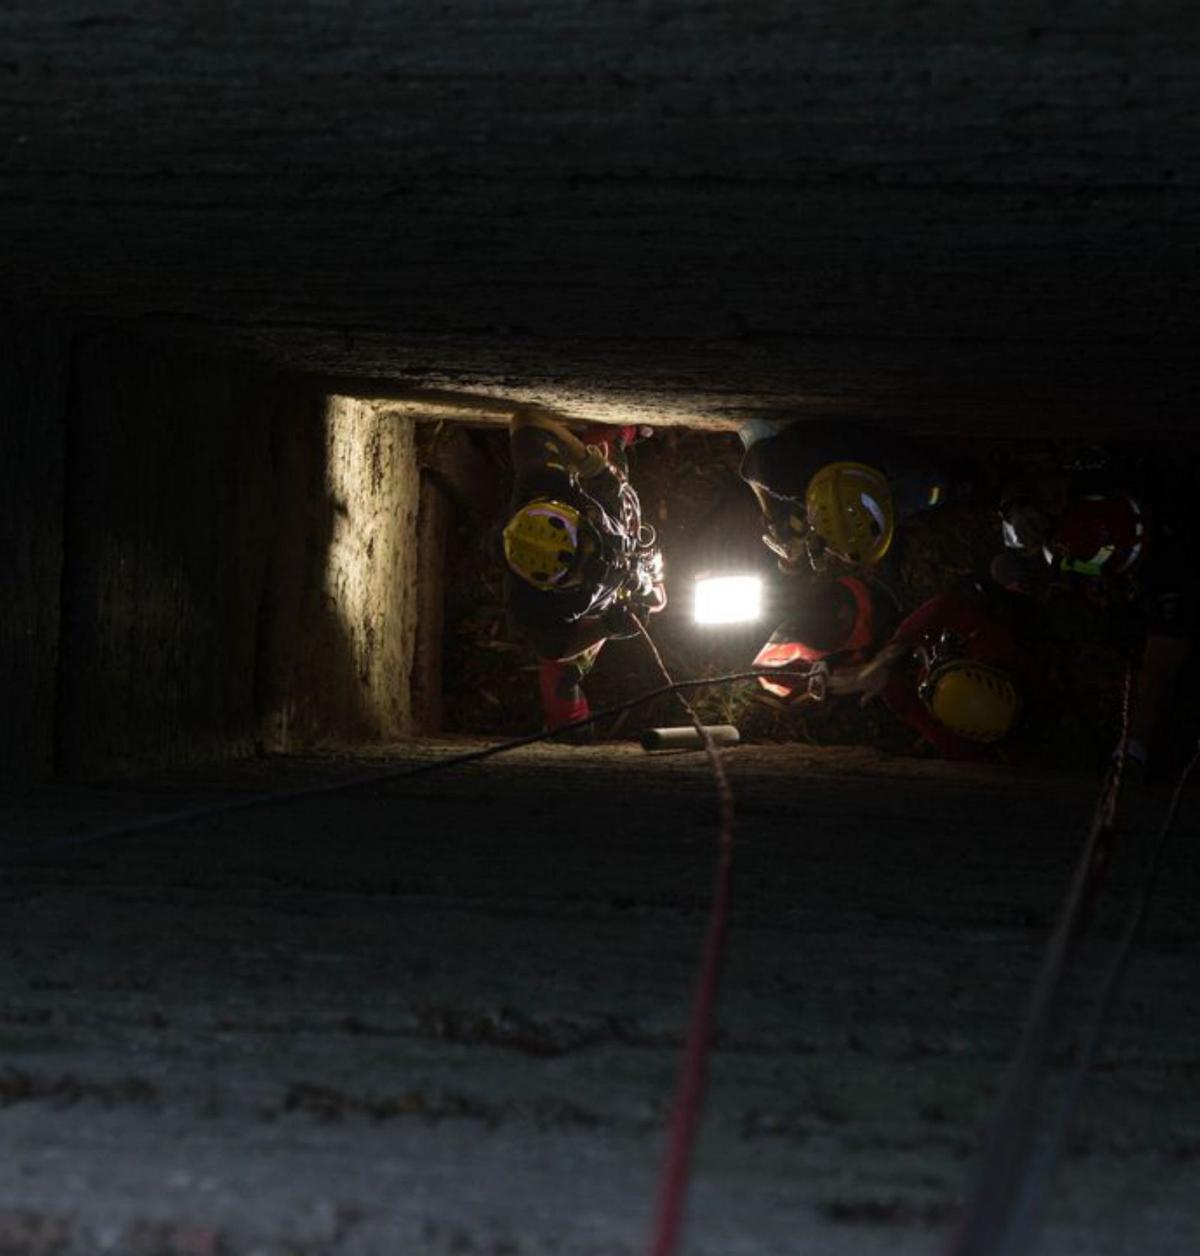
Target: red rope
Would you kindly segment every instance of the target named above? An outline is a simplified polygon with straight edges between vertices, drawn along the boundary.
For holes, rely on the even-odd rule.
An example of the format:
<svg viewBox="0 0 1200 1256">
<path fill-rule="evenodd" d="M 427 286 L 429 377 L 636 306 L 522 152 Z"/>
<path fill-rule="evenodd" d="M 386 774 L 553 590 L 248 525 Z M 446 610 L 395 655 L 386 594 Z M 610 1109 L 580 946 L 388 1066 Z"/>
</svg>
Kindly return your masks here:
<svg viewBox="0 0 1200 1256">
<path fill-rule="evenodd" d="M 730 911 L 734 815 L 732 791 L 720 752 L 689 702 L 677 689 L 676 695 L 700 735 L 716 779 L 719 810 L 718 854 L 712 903 L 674 1105 L 668 1128 L 667 1146 L 660 1179 L 651 1251 L 652 1256 L 672 1256 L 678 1250 L 684 1204 L 691 1171 L 691 1157 L 704 1099 L 708 1053 L 711 1042 L 722 961 Z M 660 654 L 642 623 L 634 620 L 668 686 L 673 683 Z"/>
<path fill-rule="evenodd" d="M 730 905 L 732 847 L 723 829 L 719 854 L 713 902 L 675 1101 L 668 1129 L 668 1143 L 660 1180 L 652 1248 L 653 1256 L 672 1256 L 678 1249 L 684 1201 L 690 1176 L 691 1156 L 703 1103 L 707 1070 L 707 1057 L 711 1036 Z"/>
</svg>

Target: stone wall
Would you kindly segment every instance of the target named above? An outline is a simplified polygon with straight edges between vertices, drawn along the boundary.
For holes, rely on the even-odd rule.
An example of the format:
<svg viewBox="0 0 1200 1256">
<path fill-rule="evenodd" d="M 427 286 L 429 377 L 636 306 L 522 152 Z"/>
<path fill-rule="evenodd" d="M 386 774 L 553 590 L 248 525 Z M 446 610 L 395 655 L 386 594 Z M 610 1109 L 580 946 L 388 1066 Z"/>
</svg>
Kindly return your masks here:
<svg viewBox="0 0 1200 1256">
<path fill-rule="evenodd" d="M 276 487 L 279 513 L 269 597 L 261 642 L 260 705 L 265 746 L 287 751 L 322 742 L 368 742 L 405 737 L 412 729 L 411 685 L 417 614 L 417 518 L 419 494 L 413 419 L 360 398 L 329 397 L 322 406 L 276 428 Z"/>
<path fill-rule="evenodd" d="M 94 775 L 254 752 L 396 739 L 411 731 L 411 674 L 416 612 L 415 584 L 417 485 L 413 420 L 362 401 L 327 397 L 315 383 L 290 382 L 233 359 L 110 332 L 82 337 L 75 356 L 67 421 L 64 493 L 46 506 L 56 525 L 38 534 L 48 553 L 57 534 L 63 536 L 63 621 L 57 661 L 57 769 L 66 776 Z M 49 631 L 38 683 L 43 691 L 54 677 L 55 632 Z M 39 598 L 35 611 L 48 622 L 58 603 Z M 36 427 L 18 425 L 27 443 Z"/>
<path fill-rule="evenodd" d="M 62 488 L 64 421 L 67 388 L 69 340 L 66 325 L 27 310 L 0 307 L 0 629 L 0 781 L 17 781 L 46 776 L 52 770 L 62 552 Z"/>
<path fill-rule="evenodd" d="M 581 3 L 576 0 L 341 4 L 165 5 L 155 0 L 10 0 L 1 13 L 0 234 L 10 243 L 9 288 L 255 347 L 289 369 L 383 376 L 403 386 L 538 397 L 592 418 L 707 423 L 741 416 L 834 410 L 930 426 L 1021 434 L 1053 423 L 1087 432 L 1197 422 L 1200 208 L 1200 148 L 1195 141 L 1200 69 L 1191 6 L 1159 0 L 958 0 Z"/>
<path fill-rule="evenodd" d="M 69 419 L 65 506 L 66 559 L 60 685 L 59 767 L 71 775 L 248 752 L 254 743 L 257 630 L 275 521 L 270 454 L 272 390 L 268 379 L 234 363 L 113 335 L 90 336 L 78 347 Z"/>
</svg>

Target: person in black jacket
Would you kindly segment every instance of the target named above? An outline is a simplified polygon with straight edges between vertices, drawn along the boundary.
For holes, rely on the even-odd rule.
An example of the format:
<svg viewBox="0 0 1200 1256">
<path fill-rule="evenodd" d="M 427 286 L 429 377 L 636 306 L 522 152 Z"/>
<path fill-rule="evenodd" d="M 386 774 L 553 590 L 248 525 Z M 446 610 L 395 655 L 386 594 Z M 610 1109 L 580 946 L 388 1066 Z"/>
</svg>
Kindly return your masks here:
<svg viewBox="0 0 1200 1256">
<path fill-rule="evenodd" d="M 897 432 L 843 420 L 796 420 L 781 427 L 764 420 L 749 420 L 738 429 L 745 451 L 739 472 L 756 495 L 767 527 L 763 542 L 778 555 L 782 570 L 795 570 L 805 558 L 818 568 L 827 551 L 853 566 L 873 567 L 890 552 L 898 523 L 945 500 L 949 481 L 922 447 Z"/>
<path fill-rule="evenodd" d="M 510 421 L 510 444 L 515 476 L 511 515 L 504 531 L 504 553 L 507 568 L 505 594 L 510 627 L 530 644 L 539 658 L 539 688 L 547 728 L 585 717 L 590 711 L 580 683 L 608 638 L 635 635 L 633 619 L 662 610 L 666 601 L 661 558 L 651 529 L 642 523 L 639 500 L 629 481 L 625 450 L 637 435 L 636 428 L 594 425 L 577 437 L 558 414 L 542 406 L 519 406 Z"/>
</svg>

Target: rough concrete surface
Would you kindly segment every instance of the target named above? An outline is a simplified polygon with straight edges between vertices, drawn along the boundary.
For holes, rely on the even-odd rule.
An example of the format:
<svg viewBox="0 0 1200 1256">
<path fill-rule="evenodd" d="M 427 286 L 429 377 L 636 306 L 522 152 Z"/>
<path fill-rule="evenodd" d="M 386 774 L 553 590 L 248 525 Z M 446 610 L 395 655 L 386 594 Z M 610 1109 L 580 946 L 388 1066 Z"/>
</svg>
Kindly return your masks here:
<svg viewBox="0 0 1200 1256">
<path fill-rule="evenodd" d="M 110 771 L 403 728 L 416 570 L 401 539 L 419 506 L 407 424 L 422 415 L 497 419 L 504 399 L 539 398 L 583 417 L 728 427 L 741 416 L 859 415 L 935 431 L 1066 437 L 1195 428 L 1200 397 L 1197 303 L 1200 198 L 1197 14 L 1168 0 L 712 2 L 261 0 L 234 6 L 148 0 L 13 0 L 0 8 L 0 220 L 7 308 L 0 323 L 0 540 L 8 554 L 0 638 L 4 762 L 26 783 L 51 765 L 94 781 L 4 795 L 0 831 L 10 844 L 359 771 L 359 761 L 270 758 L 106 783 Z M 642 1251 L 711 885 L 714 805 L 699 759 L 555 747 L 456 773 L 256 810 L 0 869 L 0 1256 L 619 1256 Z M 689 1254 L 933 1253 L 958 1206 L 1095 785 L 790 748 L 736 750 L 738 896 L 689 1215 Z M 1045 1256 L 1185 1255 L 1200 1250 L 1196 805 L 1188 802 L 1142 947 L 1050 1199 Z M 1161 789 L 1134 806 L 1050 1059 L 1057 1083 L 1129 898 Z M 396 416 L 394 458 L 372 459 L 370 413 Z M 345 443 L 325 423 L 328 393 L 349 397 Z M 411 743 L 368 766 L 439 756 L 447 746 Z"/>
<path fill-rule="evenodd" d="M 275 430 L 280 510 L 274 525 L 276 560 L 269 577 L 264 629 L 260 638 L 260 714 L 266 746 L 284 751 L 326 740 L 371 742 L 399 738 L 412 731 L 411 679 L 418 608 L 415 593 L 419 488 L 413 420 L 361 399 L 334 396 Z"/>
<path fill-rule="evenodd" d="M 0 451 L 0 564 L 3 612 L 0 616 L 0 693 L 4 697 L 5 717 L 0 726 L 0 780 L 18 781 L 49 774 L 54 758 L 54 715 L 57 684 L 62 566 L 62 509 L 65 417 L 70 333 L 63 321 L 33 317 L 5 305 L 0 308 Z"/>
<path fill-rule="evenodd" d="M 257 630 L 275 524 L 270 446 L 273 409 L 283 394 L 270 378 L 242 363 L 180 348 L 132 342 L 121 336 L 92 336 L 81 340 L 66 370 L 71 392 L 66 418 L 66 469 L 62 496 L 52 507 L 61 520 L 63 542 L 62 617 L 56 721 L 56 770 L 71 773 L 109 771 L 120 766 L 213 758 L 254 746 Z"/>
<path fill-rule="evenodd" d="M 655 758 L 621 748 L 535 748 L 484 765 L 179 827 L 4 870 L 0 992 L 0 1249 L 8 1253 L 305 1256 L 620 1254 L 645 1251 L 656 1174 L 711 886 L 715 811 L 707 766 L 695 753 Z M 738 807 L 736 902 L 684 1251 L 712 1255 L 934 1253 L 965 1186 L 1045 937 L 1089 813 L 1095 784 L 890 760 L 864 751 L 812 751 L 745 747 L 730 754 Z M 1200 1145 L 1196 802 L 1187 802 L 1151 919 L 1053 1191 L 1041 1252 L 1064 1256 L 1185 1256 L 1200 1240 Z M 369 761 L 269 759 L 103 786 L 55 786 L 3 797 L 2 833 L 8 847 L 153 813 L 443 756 L 457 747 L 426 742 Z M 1130 798 L 1128 827 L 1054 1039 L 1052 1078 L 1058 1081 L 1128 900 L 1163 791 Z"/>
<path fill-rule="evenodd" d="M 0 14 L 0 213 L 12 296 L 251 348 L 290 368 L 560 403 L 587 417 L 722 423 L 740 415 L 834 410 L 934 425 L 1014 432 L 1049 421 L 1086 431 L 1195 421 L 1199 187 L 1196 13 L 1168 0 L 1025 0 L 1000 6 L 976 0 L 648 3 L 294 3 L 270 0 L 232 7 L 139 0 L 14 0 Z"/>
<path fill-rule="evenodd" d="M 326 588 L 347 628 L 355 664 L 376 718 L 370 740 L 395 739 L 412 732 L 411 677 L 418 606 L 413 591 L 416 582 L 419 497 L 419 477 L 415 449 L 415 424 L 401 415 L 351 398 L 331 397 L 327 403 L 328 445 L 328 482 L 336 523 L 327 559 Z"/>
<path fill-rule="evenodd" d="M 0 777 L 15 781 L 193 760 L 328 741 L 393 739 L 410 732 L 418 491 L 413 419 L 357 399 L 326 397 L 310 385 L 281 380 L 246 363 L 174 344 L 92 333 L 71 339 L 64 324 L 14 316 L 0 363 L 0 409 L 4 414 L 0 532 L 4 564 L 0 686 L 5 711 Z"/>
</svg>

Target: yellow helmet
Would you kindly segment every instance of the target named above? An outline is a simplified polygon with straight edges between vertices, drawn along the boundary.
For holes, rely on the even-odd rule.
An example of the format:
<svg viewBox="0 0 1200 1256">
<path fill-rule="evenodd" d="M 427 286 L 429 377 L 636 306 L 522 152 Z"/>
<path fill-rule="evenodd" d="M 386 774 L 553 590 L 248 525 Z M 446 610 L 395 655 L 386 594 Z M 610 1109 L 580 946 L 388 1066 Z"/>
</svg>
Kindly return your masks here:
<svg viewBox="0 0 1200 1256">
<path fill-rule="evenodd" d="M 580 542 L 580 512 L 572 506 L 551 499 L 539 498 L 525 504 L 510 518 L 503 532 L 504 553 L 509 567 L 516 575 L 540 590 L 551 591 L 577 585 L 581 578 L 575 562 Z"/>
<path fill-rule="evenodd" d="M 1014 723 L 1019 705 L 1016 689 L 1007 674 L 999 669 L 966 659 L 957 659 L 938 665 L 921 688 L 922 696 L 932 714 L 953 733 L 971 741 L 994 742 L 1006 735 Z"/>
<path fill-rule="evenodd" d="M 835 554 L 853 563 L 870 566 L 881 560 L 889 549 L 894 534 L 895 516 L 893 501 L 886 477 L 878 470 L 858 462 L 834 462 L 820 469 L 809 482 L 805 502 L 809 524 Z"/>
</svg>

